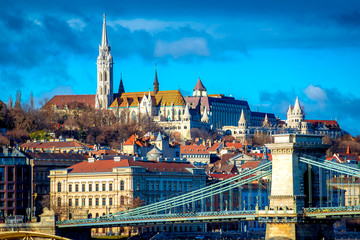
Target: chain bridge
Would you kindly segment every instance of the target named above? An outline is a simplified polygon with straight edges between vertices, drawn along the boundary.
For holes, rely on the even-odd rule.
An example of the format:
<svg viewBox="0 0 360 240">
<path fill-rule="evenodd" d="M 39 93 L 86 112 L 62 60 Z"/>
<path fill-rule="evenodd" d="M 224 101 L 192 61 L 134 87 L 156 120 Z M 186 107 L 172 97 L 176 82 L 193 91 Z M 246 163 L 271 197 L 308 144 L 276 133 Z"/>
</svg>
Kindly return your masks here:
<svg viewBox="0 0 360 240">
<path fill-rule="evenodd" d="M 321 136 L 315 135 L 283 134 L 274 136 L 274 143 L 266 145 L 272 152 L 272 161 L 262 161 L 258 167 L 241 173 L 236 176 L 178 196 L 137 208 L 95 218 L 60 221 L 56 223 L 58 229 L 62 231 L 72 231 L 84 228 L 97 228 L 125 226 L 169 226 L 193 224 L 251 221 L 266 223 L 266 239 L 285 237 L 291 239 L 334 239 L 333 223 L 342 218 L 352 218 L 360 216 L 359 195 L 359 186 L 360 170 L 356 167 L 325 160 L 325 152 L 329 146 L 323 144 Z M 262 189 L 267 189 L 269 194 L 265 199 L 262 194 Z M 254 183 L 258 185 L 257 190 L 252 191 L 249 186 Z M 246 191 L 248 201 L 241 201 Z"/>
</svg>

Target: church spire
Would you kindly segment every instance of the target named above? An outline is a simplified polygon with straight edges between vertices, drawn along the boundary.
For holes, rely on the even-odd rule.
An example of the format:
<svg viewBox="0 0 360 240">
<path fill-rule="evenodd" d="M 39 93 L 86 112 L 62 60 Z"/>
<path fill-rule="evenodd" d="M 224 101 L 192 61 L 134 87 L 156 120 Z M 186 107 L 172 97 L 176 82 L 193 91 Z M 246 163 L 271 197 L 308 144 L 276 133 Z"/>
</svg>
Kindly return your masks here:
<svg viewBox="0 0 360 240">
<path fill-rule="evenodd" d="M 111 54 L 111 50 L 110 46 L 108 42 L 106 27 L 106 17 L 104 13 L 103 18 L 103 29 L 102 34 L 101 45 L 99 45 L 99 54 L 97 58 L 97 88 L 95 102 L 95 109 L 106 109 L 110 106 L 113 101 L 114 94 L 113 93 L 113 60 Z"/>
<path fill-rule="evenodd" d="M 159 84 L 157 74 L 157 65 L 155 65 L 155 79 L 153 84 L 154 94 L 155 95 L 158 93 L 159 89 Z"/>
<path fill-rule="evenodd" d="M 102 39 L 101 46 L 108 46 L 107 32 L 106 27 L 106 16 L 104 12 L 103 17 L 103 24 Z"/>
<path fill-rule="evenodd" d="M 119 97 L 123 94 L 121 93 L 125 93 L 124 87 L 122 79 L 122 74 L 121 72 L 120 81 L 118 92 L 118 97 Z"/>
</svg>

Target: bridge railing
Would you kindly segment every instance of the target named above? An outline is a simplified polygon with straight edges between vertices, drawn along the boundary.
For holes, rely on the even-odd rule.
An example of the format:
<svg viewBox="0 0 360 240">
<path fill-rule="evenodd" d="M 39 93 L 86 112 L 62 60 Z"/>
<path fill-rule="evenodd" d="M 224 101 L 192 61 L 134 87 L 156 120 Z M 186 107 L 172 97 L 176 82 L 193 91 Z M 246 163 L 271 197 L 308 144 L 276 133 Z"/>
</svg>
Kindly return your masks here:
<svg viewBox="0 0 360 240">
<path fill-rule="evenodd" d="M 318 178 L 321 179 L 325 179 L 326 187 L 326 194 L 325 201 L 320 202 L 320 207 L 326 206 L 331 207 L 355 206 L 360 204 L 360 187 L 359 183 L 360 175 L 360 169 L 343 163 L 332 162 L 325 159 L 315 158 L 311 156 L 304 155 L 299 158 L 300 162 L 302 162 L 310 165 L 319 168 L 319 175 L 324 174 Z"/>
<path fill-rule="evenodd" d="M 195 210 L 196 206 L 194 206 L 197 202 L 216 195 L 223 193 L 240 186 L 262 178 L 271 174 L 271 170 L 272 162 L 268 162 L 258 167 L 240 174 L 231 178 L 219 182 L 203 188 L 175 197 L 144 206 L 122 212 L 112 214 L 107 216 L 118 215 L 143 215 L 157 213 L 171 213 L 171 210 L 176 211 L 186 211 L 186 205 L 192 204 L 191 210 Z M 200 210 L 205 211 L 204 207 L 205 203 L 200 202 L 201 208 Z M 258 174 L 254 176 L 254 174 Z M 182 208 L 178 209 L 182 206 Z"/>
</svg>

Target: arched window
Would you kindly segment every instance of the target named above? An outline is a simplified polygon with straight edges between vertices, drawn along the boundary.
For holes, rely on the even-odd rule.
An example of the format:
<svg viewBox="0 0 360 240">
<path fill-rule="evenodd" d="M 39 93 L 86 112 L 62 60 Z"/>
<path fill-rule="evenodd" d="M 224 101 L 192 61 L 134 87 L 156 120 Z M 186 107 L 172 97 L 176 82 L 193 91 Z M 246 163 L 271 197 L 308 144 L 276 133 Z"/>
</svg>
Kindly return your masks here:
<svg viewBox="0 0 360 240">
<path fill-rule="evenodd" d="M 124 205 L 124 196 L 121 196 L 120 199 L 120 205 Z"/>
<path fill-rule="evenodd" d="M 96 213 L 96 218 L 99 217 L 99 213 Z"/>
<path fill-rule="evenodd" d="M 120 182 L 120 190 L 123 191 L 124 189 L 124 182 L 122 179 Z"/>
<path fill-rule="evenodd" d="M 104 89 L 104 95 L 107 94 L 107 86 L 105 84 Z"/>
<path fill-rule="evenodd" d="M 61 192 L 61 184 L 62 183 L 58 182 L 58 192 Z"/>
<path fill-rule="evenodd" d="M 133 120 L 135 123 L 136 119 L 136 113 L 134 110 L 131 115 L 132 122 Z"/>
<path fill-rule="evenodd" d="M 136 184 L 137 188 L 136 186 L 137 189 L 135 190 L 140 190 L 140 182 L 141 181 L 137 180 L 137 186 Z"/>
<path fill-rule="evenodd" d="M 62 206 L 61 205 L 61 197 L 58 197 L 57 202 L 58 207 Z"/>
</svg>

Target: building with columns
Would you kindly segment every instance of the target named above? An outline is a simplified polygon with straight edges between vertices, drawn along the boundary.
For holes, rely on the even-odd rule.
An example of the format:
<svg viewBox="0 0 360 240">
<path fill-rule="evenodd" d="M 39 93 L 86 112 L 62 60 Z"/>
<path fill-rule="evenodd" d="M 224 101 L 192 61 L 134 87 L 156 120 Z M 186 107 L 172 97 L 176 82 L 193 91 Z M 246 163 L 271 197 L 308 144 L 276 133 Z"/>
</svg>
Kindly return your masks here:
<svg viewBox="0 0 360 240">
<path fill-rule="evenodd" d="M 72 218 L 80 210 L 88 214 L 88 217 L 96 217 L 125 210 L 129 208 L 135 207 L 133 203 L 138 198 L 142 204 L 149 204 L 202 187 L 206 186 L 206 176 L 204 169 L 195 167 L 189 163 L 179 158 L 169 159 L 160 158 L 156 161 L 151 161 L 146 158 L 141 158 L 129 156 L 104 156 L 104 159 L 97 160 L 93 158 L 64 169 L 59 169 L 50 171 L 50 198 L 51 208 L 61 213 L 61 218 L 64 219 Z"/>
</svg>

